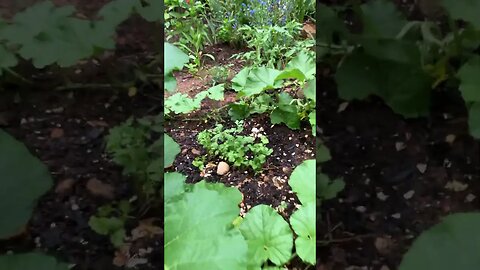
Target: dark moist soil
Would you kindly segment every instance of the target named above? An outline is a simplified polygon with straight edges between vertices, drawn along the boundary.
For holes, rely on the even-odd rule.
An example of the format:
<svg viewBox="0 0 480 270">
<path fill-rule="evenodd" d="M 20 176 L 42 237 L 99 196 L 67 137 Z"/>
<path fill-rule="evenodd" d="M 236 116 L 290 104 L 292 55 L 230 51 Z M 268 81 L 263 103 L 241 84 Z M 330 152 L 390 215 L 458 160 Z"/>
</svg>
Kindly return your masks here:
<svg viewBox="0 0 480 270">
<path fill-rule="evenodd" d="M 55 255 L 59 258 L 78 265 L 73 269 L 116 269 L 112 264 L 114 250 L 107 237 L 101 236 L 92 231 L 88 225 L 88 221 L 91 215 L 95 214 L 97 208 L 113 200 L 96 196 L 86 189 L 87 180 L 95 178 L 113 187 L 115 199 L 127 199 L 133 195 L 127 178 L 121 175 L 122 169 L 112 163 L 104 152 L 105 136 L 110 128 L 121 123 L 132 115 L 138 117 L 159 113 L 155 100 L 140 94 L 133 98 L 124 93 L 87 91 L 74 93 L 73 97 L 67 93 L 49 92 L 42 92 L 26 94 L 18 104 L 13 103 L 13 96 L 6 98 L 7 94 L 15 94 L 10 92 L 3 94 L 0 110 L 5 130 L 27 146 L 31 152 L 47 165 L 55 184 L 53 189 L 40 199 L 25 233 L 9 241 L 0 242 L 0 253 L 10 250 L 17 252 L 29 251 L 35 248 Z M 159 257 L 163 255 L 163 245 L 160 237 L 152 240 L 142 239 L 143 243 L 135 243 L 143 248 L 151 247 L 154 251 L 148 258 L 151 266 L 143 265 L 145 269 L 157 269 L 162 266 Z M 137 217 L 127 229 L 133 229 L 143 217 Z M 64 186 L 65 190 L 58 190 L 65 181 L 72 181 L 71 185 Z M 131 252 L 139 252 L 134 243 Z"/>
<path fill-rule="evenodd" d="M 325 202 L 321 209 L 321 221 L 317 226 L 319 263 L 316 269 L 370 269 L 393 270 L 398 268 L 403 255 L 417 236 L 450 213 L 476 211 L 480 210 L 480 158 L 479 145 L 468 135 L 467 114 L 464 104 L 458 90 L 443 90 L 434 92 L 431 117 L 407 120 L 395 114 L 380 100 L 373 98 L 364 102 L 351 102 L 344 111 L 338 112 L 343 101 L 338 98 L 335 85 L 331 78 L 320 78 L 319 83 L 318 121 L 321 132 L 319 137 L 324 140 L 331 151 L 333 159 L 322 166 L 322 170 L 333 178 L 342 177 L 347 186 L 337 199 Z M 454 191 L 446 186 L 453 181 L 457 181 L 461 190 Z"/>
</svg>

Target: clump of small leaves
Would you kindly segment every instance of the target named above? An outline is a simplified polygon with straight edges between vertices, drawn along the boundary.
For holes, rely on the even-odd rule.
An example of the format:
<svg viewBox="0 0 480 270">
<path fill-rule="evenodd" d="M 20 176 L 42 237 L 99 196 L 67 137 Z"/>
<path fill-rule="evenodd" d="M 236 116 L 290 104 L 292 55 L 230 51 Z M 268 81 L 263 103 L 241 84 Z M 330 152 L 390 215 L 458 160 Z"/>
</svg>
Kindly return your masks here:
<svg viewBox="0 0 480 270">
<path fill-rule="evenodd" d="M 121 201 L 114 204 L 109 204 L 98 208 L 97 213 L 95 216 L 90 217 L 89 224 L 90 228 L 99 234 L 109 236 L 111 242 L 115 247 L 119 247 L 123 244 L 126 234 L 125 227 L 125 223 L 131 210 L 131 206 L 129 201 Z"/>
<path fill-rule="evenodd" d="M 265 162 L 267 157 L 274 151 L 266 146 L 269 142 L 267 137 L 261 134 L 256 138 L 249 136 L 240 135 L 243 130 L 243 121 L 236 121 L 234 127 L 225 130 L 223 125 L 219 124 L 214 128 L 209 130 L 205 130 L 199 133 L 197 137 L 198 142 L 206 149 L 209 155 L 218 156 L 237 167 L 250 167 L 255 171 L 260 171 Z M 256 142 L 258 138 L 260 141 Z"/>
<path fill-rule="evenodd" d="M 229 68 L 233 65 L 231 64 L 223 66 L 215 66 L 210 69 L 209 72 L 211 76 L 211 81 L 212 85 L 213 85 L 219 84 L 227 82 L 228 79 L 230 75 L 230 70 Z"/>
<path fill-rule="evenodd" d="M 133 178 L 135 187 L 137 192 L 141 197 L 148 198 L 162 193 L 158 193 L 158 188 L 163 180 L 163 139 L 160 135 L 162 131 L 161 117 L 154 117 L 152 118 L 144 118 L 135 120 L 131 119 L 120 125 L 111 129 L 107 139 L 106 151 L 111 155 L 114 162 L 123 167 L 123 173 Z"/>
</svg>

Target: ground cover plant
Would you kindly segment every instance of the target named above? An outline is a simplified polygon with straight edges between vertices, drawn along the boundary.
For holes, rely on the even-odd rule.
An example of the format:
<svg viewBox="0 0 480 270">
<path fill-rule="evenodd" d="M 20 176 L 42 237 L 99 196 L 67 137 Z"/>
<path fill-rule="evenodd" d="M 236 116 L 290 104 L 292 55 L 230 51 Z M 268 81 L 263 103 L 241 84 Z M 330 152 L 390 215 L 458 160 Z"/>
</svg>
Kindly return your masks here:
<svg viewBox="0 0 480 270">
<path fill-rule="evenodd" d="M 314 269 L 316 248 L 315 211 L 316 207 L 315 180 L 315 65 L 314 40 L 311 34 L 302 36 L 304 25 L 312 25 L 314 10 L 313 1 L 175 1 L 166 3 L 165 17 L 171 28 L 166 29 L 166 52 L 170 50 L 172 69 L 165 71 L 172 82 L 165 95 L 165 146 L 169 145 L 176 150 L 165 151 L 166 164 L 165 183 L 165 269 Z M 201 46 L 191 44 L 186 37 L 190 24 L 204 32 Z"/>
<path fill-rule="evenodd" d="M 471 12 L 479 4 L 468 1 L 401 1 L 373 0 L 369 1 L 328 1 L 319 5 L 317 12 L 318 22 L 325 27 L 317 36 L 317 51 L 320 55 L 320 92 L 323 98 L 319 105 L 319 136 L 330 150 L 331 159 L 321 164 L 322 172 L 332 178 L 342 178 L 345 188 L 333 199 L 322 204 L 320 223 L 323 235 L 318 245 L 320 266 L 326 269 L 344 268 L 401 269 L 473 269 L 479 266 L 478 257 L 470 253 L 478 249 L 478 202 L 477 198 L 479 190 L 478 105 L 477 61 L 479 50 L 479 21 Z"/>
<path fill-rule="evenodd" d="M 2 15 L 0 31 L 1 48 L 0 111 L 0 166 L 2 170 L 0 207 L 4 215 L 0 224 L 0 269 L 121 269 L 126 268 L 157 269 L 163 266 L 157 258 L 163 255 L 161 230 L 163 194 L 163 139 L 160 135 L 163 115 L 160 92 L 161 64 L 158 32 L 161 31 L 162 3 L 157 1 L 73 1 L 4 1 L 0 9 Z"/>
</svg>

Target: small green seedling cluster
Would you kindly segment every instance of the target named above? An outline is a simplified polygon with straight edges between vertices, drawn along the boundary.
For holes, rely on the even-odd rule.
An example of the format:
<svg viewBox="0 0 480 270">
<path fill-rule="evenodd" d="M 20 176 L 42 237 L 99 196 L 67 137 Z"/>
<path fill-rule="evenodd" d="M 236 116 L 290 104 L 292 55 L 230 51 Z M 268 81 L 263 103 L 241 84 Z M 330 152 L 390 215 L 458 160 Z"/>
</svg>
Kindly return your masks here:
<svg viewBox="0 0 480 270">
<path fill-rule="evenodd" d="M 200 132 L 197 137 L 198 141 L 207 151 L 209 155 L 218 156 L 237 167 L 250 167 L 255 171 L 260 171 L 266 160 L 266 158 L 274 151 L 266 146 L 269 142 L 267 137 L 263 135 L 259 135 L 260 142 L 255 143 L 256 138 L 249 136 L 240 135 L 243 130 L 243 121 L 236 121 L 236 126 L 225 130 L 223 125 L 219 124 L 213 129 Z"/>
</svg>

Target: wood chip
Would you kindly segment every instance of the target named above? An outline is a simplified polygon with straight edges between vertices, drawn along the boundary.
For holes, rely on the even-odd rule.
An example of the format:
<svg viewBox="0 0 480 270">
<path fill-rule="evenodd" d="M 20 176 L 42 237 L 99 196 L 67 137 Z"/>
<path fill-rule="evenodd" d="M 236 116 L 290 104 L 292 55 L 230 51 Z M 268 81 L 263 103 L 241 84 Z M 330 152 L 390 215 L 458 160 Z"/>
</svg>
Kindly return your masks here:
<svg viewBox="0 0 480 270">
<path fill-rule="evenodd" d="M 71 178 L 69 178 L 64 180 L 63 180 L 57 184 L 56 188 L 55 189 L 55 193 L 60 194 L 64 194 L 70 190 L 73 186 L 75 182 L 75 180 Z"/>
</svg>

